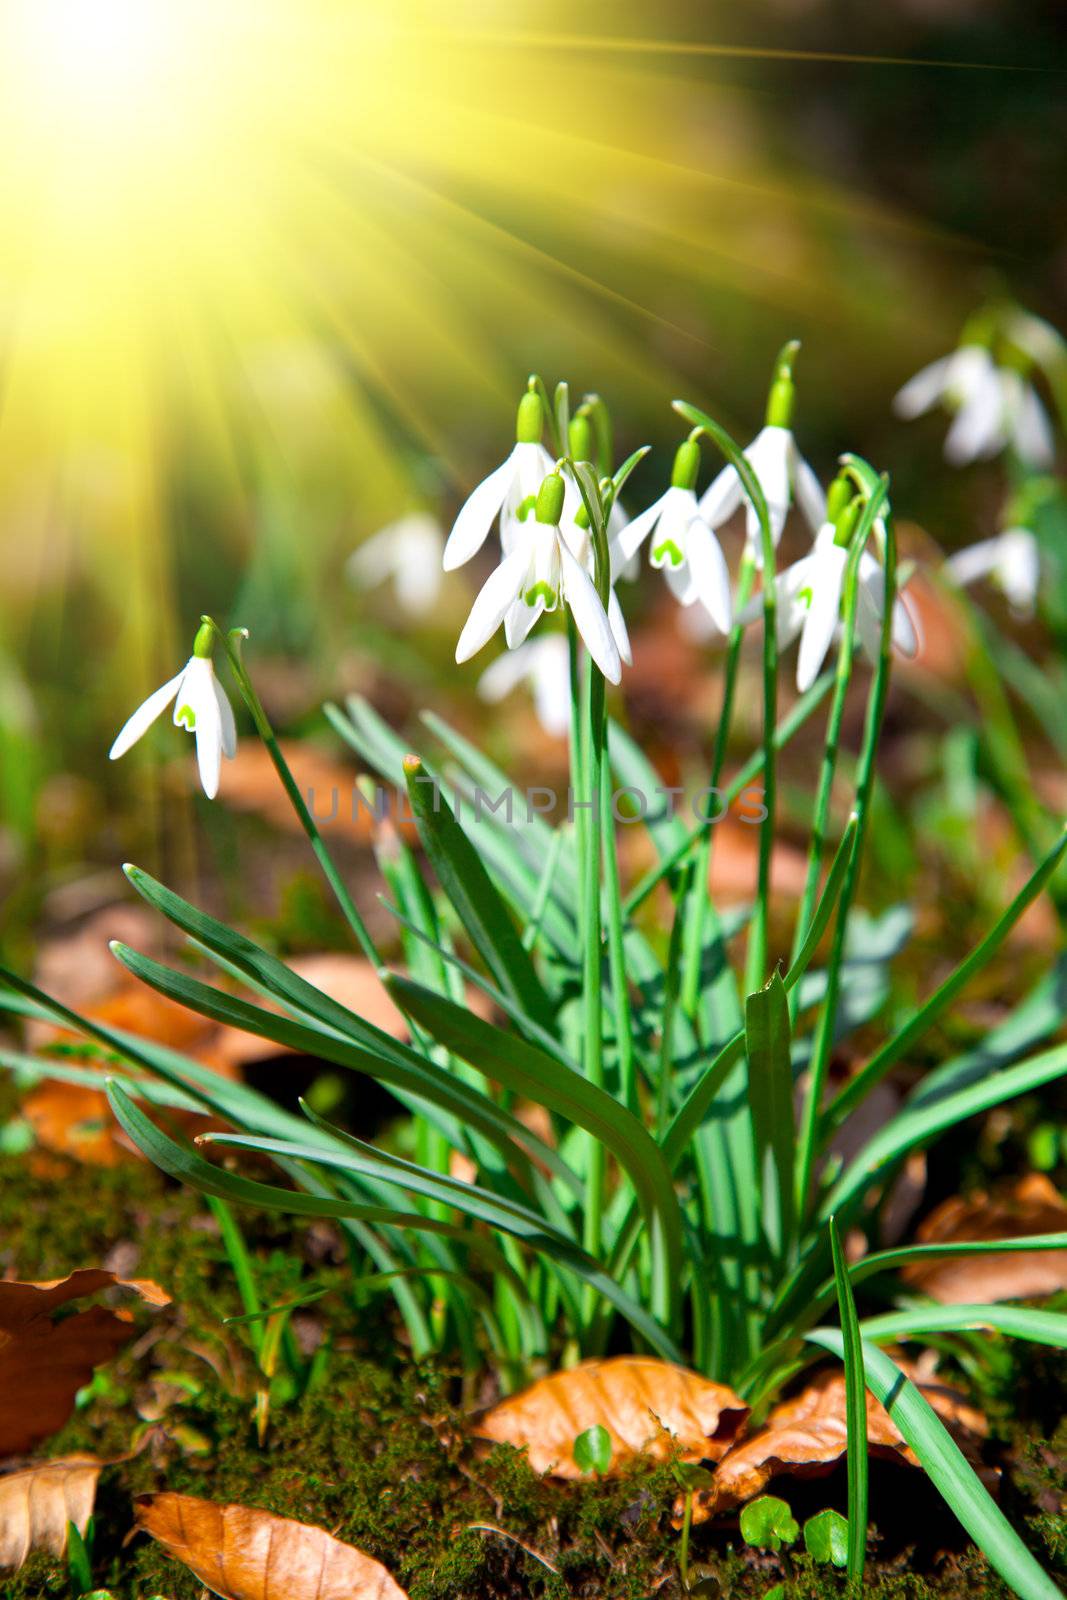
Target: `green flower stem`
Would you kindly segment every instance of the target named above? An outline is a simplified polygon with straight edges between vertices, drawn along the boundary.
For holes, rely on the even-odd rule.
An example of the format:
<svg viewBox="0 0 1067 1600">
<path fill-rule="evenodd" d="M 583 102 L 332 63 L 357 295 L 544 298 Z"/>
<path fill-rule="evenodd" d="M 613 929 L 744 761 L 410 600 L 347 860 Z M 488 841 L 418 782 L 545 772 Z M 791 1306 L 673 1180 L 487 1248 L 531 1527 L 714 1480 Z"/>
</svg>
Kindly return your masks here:
<svg viewBox="0 0 1067 1600">
<path fill-rule="evenodd" d="M 762 757 L 765 817 L 761 823 L 757 896 L 746 955 L 745 990 L 751 993 L 762 984 L 766 969 L 768 940 L 770 869 L 776 814 L 777 628 L 776 623 L 775 548 L 766 501 L 756 473 L 736 442 L 715 420 L 688 402 L 674 401 L 674 409 L 696 429 L 710 437 L 738 474 L 745 495 L 757 515 L 761 535 L 764 627 L 763 650 L 763 706 Z"/>
<path fill-rule="evenodd" d="M 690 899 L 686 930 L 683 966 L 684 975 L 681 1005 L 684 1015 L 694 1020 L 702 986 L 702 956 L 710 904 L 710 877 L 713 836 L 713 825 L 710 821 L 701 825 L 693 887 Z M 744 630 L 739 623 L 732 631 L 725 660 L 721 714 L 716 734 L 708 786 L 718 789 L 729 741 L 741 647 Z M 738 611 L 747 603 L 754 582 L 756 564 L 747 546 L 740 565 L 736 603 Z"/>
<path fill-rule="evenodd" d="M 630 1111 L 638 1112 L 637 1080 L 630 995 L 626 967 L 622 905 L 616 834 L 611 806 L 612 787 L 609 762 L 602 762 L 600 807 L 605 889 L 605 914 L 618 1069 L 618 1095 Z"/>
<path fill-rule="evenodd" d="M 834 694 L 829 715 L 818 789 L 813 816 L 805 885 L 796 924 L 791 960 L 795 960 L 807 934 L 817 897 L 824 848 L 828 830 L 831 798 L 837 766 L 842 725 L 854 658 L 859 561 L 875 519 L 885 500 L 885 484 L 880 484 L 868 501 L 857 526 L 849 552 L 842 586 L 843 637 L 836 666 Z M 799 991 L 795 989 L 790 998 L 791 1020 L 795 1022 L 799 1004 Z"/>
<path fill-rule="evenodd" d="M 381 957 L 351 896 L 329 853 L 301 792 L 282 753 L 273 729 L 242 659 L 238 642 L 244 635 L 242 629 L 225 634 L 209 616 L 201 620 L 213 628 L 225 651 L 234 677 L 260 737 L 264 744 L 337 902 L 363 952 L 379 973 L 384 969 Z"/>
<path fill-rule="evenodd" d="M 827 988 L 817 1028 L 800 1126 L 797 1161 L 797 1218 L 800 1227 L 811 1197 L 817 1153 L 819 1122 L 833 1045 L 848 920 L 861 866 L 874 778 L 874 765 L 888 690 L 891 666 L 892 620 L 896 594 L 896 542 L 892 516 L 885 515 L 884 602 L 879 658 L 868 700 L 863 743 L 858 765 L 854 814 L 856 818 L 856 840 L 841 890 L 827 972 Z"/>
</svg>

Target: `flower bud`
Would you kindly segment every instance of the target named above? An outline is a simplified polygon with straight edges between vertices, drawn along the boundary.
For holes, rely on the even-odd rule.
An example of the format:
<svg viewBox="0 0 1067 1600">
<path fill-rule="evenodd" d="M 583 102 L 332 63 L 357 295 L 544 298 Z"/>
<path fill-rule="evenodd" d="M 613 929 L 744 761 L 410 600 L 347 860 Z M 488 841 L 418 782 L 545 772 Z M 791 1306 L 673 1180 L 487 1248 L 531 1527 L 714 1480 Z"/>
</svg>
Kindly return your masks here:
<svg viewBox="0 0 1067 1600">
<path fill-rule="evenodd" d="M 516 425 L 516 442 L 521 443 L 541 443 L 544 423 L 543 403 L 537 390 L 529 390 L 522 398 L 518 407 Z"/>
<path fill-rule="evenodd" d="M 560 473 L 552 473 L 545 477 L 538 493 L 535 510 L 536 519 L 539 523 L 558 527 L 564 509 L 565 493 L 564 481 Z"/>
<path fill-rule="evenodd" d="M 854 493 L 854 487 L 852 481 L 846 473 L 842 472 L 835 477 L 828 490 L 826 505 L 826 521 L 836 525 L 838 518 L 849 503 Z"/>
<path fill-rule="evenodd" d="M 863 497 L 857 494 L 843 508 L 834 520 L 835 530 L 834 544 L 845 548 L 850 544 L 860 518 L 864 504 Z"/>
<path fill-rule="evenodd" d="M 569 447 L 571 457 L 576 461 L 592 461 L 594 457 L 594 448 L 593 431 L 590 419 L 587 413 L 580 411 L 571 420 L 569 430 Z"/>
<path fill-rule="evenodd" d="M 695 490 L 700 464 L 700 448 L 698 439 L 689 438 L 678 447 L 674 460 L 671 482 L 671 487 L 691 491 Z"/>
<path fill-rule="evenodd" d="M 780 351 L 776 360 L 774 374 L 769 392 L 765 419 L 766 425 L 787 429 L 791 428 L 794 416 L 796 393 L 793 378 L 793 363 L 800 346 L 798 341 L 789 341 Z"/>
</svg>

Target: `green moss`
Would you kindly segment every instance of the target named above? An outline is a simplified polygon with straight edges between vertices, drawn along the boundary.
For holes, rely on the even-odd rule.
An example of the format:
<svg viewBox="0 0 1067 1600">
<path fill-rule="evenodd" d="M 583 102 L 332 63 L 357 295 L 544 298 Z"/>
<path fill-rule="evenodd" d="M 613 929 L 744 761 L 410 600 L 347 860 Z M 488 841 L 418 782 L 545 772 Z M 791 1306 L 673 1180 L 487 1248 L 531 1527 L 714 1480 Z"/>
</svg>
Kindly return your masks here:
<svg viewBox="0 0 1067 1600">
<path fill-rule="evenodd" d="M 108 1458 L 126 1455 L 136 1434 L 141 1452 L 103 1472 L 97 1503 L 94 1578 L 119 1600 L 199 1600 L 201 1584 L 144 1535 L 127 1544 L 135 1494 L 163 1489 L 249 1505 L 322 1526 L 381 1560 L 415 1600 L 647 1600 L 682 1600 L 677 1571 L 678 1537 L 669 1524 L 675 1490 L 669 1470 L 641 1468 L 616 1483 L 560 1484 L 539 1480 L 521 1454 L 501 1445 L 479 1456 L 463 1434 L 461 1373 L 445 1363 L 412 1363 L 384 1299 L 356 1312 L 344 1290 L 349 1276 L 329 1231 L 262 1216 L 240 1218 L 267 1301 L 324 1286 L 335 1291 L 310 1308 L 332 1347 L 320 1384 L 286 1403 L 274 1402 L 266 1444 L 259 1448 L 252 1423 L 257 1373 L 248 1329 L 223 1324 L 242 1310 L 214 1223 L 198 1197 L 177 1190 L 140 1162 L 106 1172 L 74 1169 L 64 1180 L 32 1173 L 25 1159 L 0 1160 L 0 1267 L 18 1277 L 50 1277 L 107 1259 L 118 1244 L 138 1251 L 128 1270 L 157 1279 L 174 1294 L 174 1308 L 162 1314 L 136 1309 L 145 1331 L 95 1382 L 85 1404 L 47 1447 L 48 1455 L 86 1448 Z M 1067 1552 L 1060 1502 L 1067 1425 L 1054 1426 L 1067 1408 L 1067 1364 L 1061 1356 L 1026 1350 L 1001 1369 L 991 1395 L 1000 1435 L 1010 1442 L 1004 1491 L 1006 1509 L 1043 1559 L 1062 1572 Z M 945 1555 L 934 1542 L 917 1553 L 889 1537 L 877 1542 L 864 1592 L 872 1600 L 1000 1600 L 1009 1593 L 975 1550 Z M 714 1524 L 695 1530 L 692 1559 L 716 1578 L 724 1600 L 756 1600 L 784 1576 L 779 1561 L 741 1547 L 735 1527 Z M 36 1556 L 2 1587 L 4 1600 L 29 1600 L 70 1593 L 63 1564 Z M 795 1556 L 789 1591 L 798 1600 L 846 1600 L 844 1579 Z M 841 1498 L 842 1484 L 780 1485 L 799 1517 Z M 914 1501 L 919 1488 L 898 1468 L 874 1508 Z M 1033 1406 L 1053 1443 L 1027 1442 Z M 177 1370 L 194 1393 L 159 1380 Z M 940 1535 L 941 1515 L 931 1497 L 929 1517 Z M 951 1518 L 942 1523 L 951 1546 Z"/>
</svg>

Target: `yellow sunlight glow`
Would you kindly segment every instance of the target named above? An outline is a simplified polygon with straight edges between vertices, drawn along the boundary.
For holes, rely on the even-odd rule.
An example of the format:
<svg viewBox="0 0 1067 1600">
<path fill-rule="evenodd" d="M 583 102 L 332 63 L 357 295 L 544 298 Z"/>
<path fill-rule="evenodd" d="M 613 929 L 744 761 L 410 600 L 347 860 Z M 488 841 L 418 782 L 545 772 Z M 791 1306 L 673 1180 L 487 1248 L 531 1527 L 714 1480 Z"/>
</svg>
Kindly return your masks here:
<svg viewBox="0 0 1067 1600">
<path fill-rule="evenodd" d="M 764 341 L 770 350 L 800 317 L 868 317 L 864 296 L 836 271 L 841 238 L 852 230 L 908 241 L 911 225 L 768 158 L 744 89 L 702 80 L 630 47 L 648 12 L 634 0 L 613 7 L 626 52 L 591 61 L 581 39 L 550 33 L 574 15 L 562 0 L 309 0 L 0 0 L 0 557 L 6 571 L 0 625 L 49 592 L 61 627 L 66 592 L 87 593 L 108 620 L 118 657 L 149 681 L 174 651 L 166 633 L 174 531 L 182 525 L 212 553 L 192 610 L 230 603 L 209 581 L 224 550 L 231 568 L 266 558 L 265 520 L 284 527 L 294 561 L 315 540 L 306 572 L 322 584 L 353 539 L 411 503 L 411 461 L 433 462 L 429 493 L 465 482 L 505 443 L 516 386 L 531 365 L 571 372 L 577 385 L 624 389 L 638 379 L 652 402 L 670 398 L 680 361 L 704 372 L 719 299 L 781 314 Z M 179 481 L 196 511 L 181 525 L 172 504 Z"/>
</svg>

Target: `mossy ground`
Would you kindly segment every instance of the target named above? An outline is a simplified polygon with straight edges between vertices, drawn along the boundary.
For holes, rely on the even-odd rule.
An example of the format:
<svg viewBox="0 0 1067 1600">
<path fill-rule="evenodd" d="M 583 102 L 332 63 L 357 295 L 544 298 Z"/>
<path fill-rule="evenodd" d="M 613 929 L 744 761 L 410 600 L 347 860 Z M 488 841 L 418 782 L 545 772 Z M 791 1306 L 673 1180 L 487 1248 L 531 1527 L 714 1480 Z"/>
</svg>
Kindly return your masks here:
<svg viewBox="0 0 1067 1600">
<path fill-rule="evenodd" d="M 163 1283 L 175 1298 L 171 1312 L 137 1314 L 145 1332 L 94 1384 L 86 1402 L 43 1451 L 58 1455 L 77 1448 L 116 1458 L 140 1442 L 139 1454 L 103 1472 L 97 1506 L 93 1579 L 120 1600 L 198 1600 L 200 1583 L 143 1535 L 128 1543 L 134 1495 L 164 1488 L 259 1507 L 320 1525 L 381 1559 L 415 1600 L 514 1600 L 518 1597 L 679 1600 L 678 1538 L 669 1521 L 675 1486 L 667 1470 L 642 1470 L 611 1484 L 563 1485 L 542 1481 L 506 1446 L 480 1458 L 460 1427 L 465 1394 L 459 1372 L 445 1363 L 413 1363 L 382 1299 L 355 1310 L 345 1288 L 348 1276 L 329 1230 L 261 1217 L 244 1217 L 267 1296 L 282 1300 L 321 1287 L 336 1291 L 309 1307 L 296 1331 L 304 1342 L 327 1341 L 318 1381 L 299 1397 L 275 1397 L 265 1446 L 257 1445 L 253 1417 L 257 1372 L 247 1329 L 223 1323 L 242 1310 L 216 1227 L 200 1198 L 172 1187 L 142 1164 L 35 1174 L 30 1158 L 0 1158 L 0 1273 L 44 1279 L 104 1261 Z M 1062 1514 L 1067 1428 L 1067 1363 L 1051 1353 L 1029 1350 L 1021 1362 L 1005 1353 L 987 1400 L 1004 1441 L 1004 1507 L 1052 1569 L 1067 1572 L 1067 1532 Z M 1008 1594 L 915 1473 L 887 1467 L 872 1480 L 872 1516 L 881 1529 L 865 1591 L 877 1600 L 983 1600 Z M 778 1560 L 744 1549 L 735 1526 L 697 1530 L 692 1557 L 728 1597 L 760 1596 L 784 1576 Z M 0 1588 L 5 1600 L 71 1594 L 64 1564 L 38 1556 Z M 800 1557 L 793 1559 L 789 1595 L 807 1600 L 845 1594 L 844 1580 Z M 815 1483 L 775 1485 L 801 1518 L 844 1498 L 838 1476 Z"/>
</svg>

